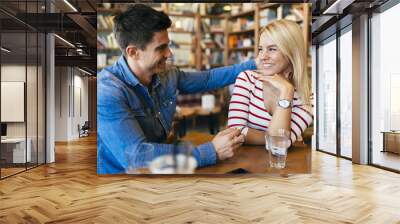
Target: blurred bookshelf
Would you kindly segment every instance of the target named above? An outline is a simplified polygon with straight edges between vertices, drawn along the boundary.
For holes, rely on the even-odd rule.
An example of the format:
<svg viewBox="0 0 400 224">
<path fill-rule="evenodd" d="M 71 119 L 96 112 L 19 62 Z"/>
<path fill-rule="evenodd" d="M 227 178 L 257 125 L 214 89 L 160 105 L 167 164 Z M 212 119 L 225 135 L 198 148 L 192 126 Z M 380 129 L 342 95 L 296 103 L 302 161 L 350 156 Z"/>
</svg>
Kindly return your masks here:
<svg viewBox="0 0 400 224">
<path fill-rule="evenodd" d="M 168 30 L 171 43 L 170 47 L 173 53 L 172 59 L 172 63 L 178 67 L 182 69 L 195 69 L 195 50 L 194 46 L 196 45 L 195 32 L 195 28 L 196 14 L 184 11 L 170 11 L 169 7 L 165 5 L 164 9 L 166 9 L 169 16 L 172 21 L 172 27 Z M 176 10 L 175 8 L 172 9 Z"/>
<path fill-rule="evenodd" d="M 227 15 L 200 15 L 201 21 L 200 20 L 201 28 L 200 26 L 201 35 L 200 44 L 201 52 L 201 56 L 200 54 L 201 62 L 198 67 L 202 69 L 208 69 L 218 67 L 225 65 L 225 60 L 227 51 L 226 44 L 226 39 L 225 37 L 227 32 L 225 28 L 227 23 Z"/>
<path fill-rule="evenodd" d="M 97 69 L 100 70 L 105 67 L 111 65 L 115 61 L 116 61 L 121 53 L 118 44 L 112 31 L 114 26 L 113 19 L 114 15 L 122 12 L 122 9 L 118 8 L 102 7 L 97 9 Z"/>
<path fill-rule="evenodd" d="M 231 4 L 231 12 L 229 16 L 229 23 L 227 27 L 228 31 L 228 43 L 227 43 L 229 51 L 227 64 L 232 64 L 241 62 L 249 59 L 253 59 L 258 53 L 258 39 L 260 30 L 269 23 L 277 19 L 286 19 L 296 21 L 302 28 L 305 27 L 304 34 L 305 39 L 309 44 L 309 36 L 310 16 L 309 12 L 311 5 L 306 3 L 302 4 L 289 4 L 267 3 L 261 3 L 257 4 L 253 3 L 242 3 L 238 4 Z"/>
<path fill-rule="evenodd" d="M 193 70 L 209 69 L 223 65 L 228 65 L 241 62 L 255 57 L 258 53 L 258 38 L 260 29 L 275 19 L 287 19 L 295 21 L 303 28 L 304 34 L 304 38 L 310 48 L 310 10 L 311 4 L 304 3 L 290 4 L 266 3 L 195 3 L 191 4 L 175 3 L 148 3 L 157 10 L 161 10 L 170 16 L 172 23 L 169 33 L 171 42 L 171 49 L 174 54 L 173 63 L 182 69 Z M 111 64 L 119 57 L 120 51 L 112 31 L 113 23 L 112 19 L 115 14 L 119 13 L 125 9 L 126 5 L 122 4 L 101 3 L 98 9 L 98 23 L 97 27 L 98 33 L 97 41 L 98 45 L 98 54 L 105 54 L 100 56 L 100 63 L 98 63 L 98 68 L 102 68 Z M 215 10 L 216 5 L 225 10 Z"/>
</svg>

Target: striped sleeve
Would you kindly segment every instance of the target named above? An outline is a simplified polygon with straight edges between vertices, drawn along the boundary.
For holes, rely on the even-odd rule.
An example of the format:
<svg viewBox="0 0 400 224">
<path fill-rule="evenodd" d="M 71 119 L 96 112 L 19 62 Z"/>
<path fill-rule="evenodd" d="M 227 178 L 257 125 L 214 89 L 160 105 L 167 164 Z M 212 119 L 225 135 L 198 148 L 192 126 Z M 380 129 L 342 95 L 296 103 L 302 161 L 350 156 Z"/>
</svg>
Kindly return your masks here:
<svg viewBox="0 0 400 224">
<path fill-rule="evenodd" d="M 245 72 L 241 72 L 238 76 L 235 83 L 229 107 L 228 120 L 228 127 L 234 127 L 240 129 L 247 126 L 248 118 L 249 106 L 251 90 L 250 76 Z"/>
<path fill-rule="evenodd" d="M 302 134 L 305 130 L 306 128 L 310 126 L 313 121 L 312 107 L 311 106 L 303 105 L 296 105 L 292 107 L 291 124 L 291 139 L 293 143 L 297 140 L 302 140 Z"/>
</svg>

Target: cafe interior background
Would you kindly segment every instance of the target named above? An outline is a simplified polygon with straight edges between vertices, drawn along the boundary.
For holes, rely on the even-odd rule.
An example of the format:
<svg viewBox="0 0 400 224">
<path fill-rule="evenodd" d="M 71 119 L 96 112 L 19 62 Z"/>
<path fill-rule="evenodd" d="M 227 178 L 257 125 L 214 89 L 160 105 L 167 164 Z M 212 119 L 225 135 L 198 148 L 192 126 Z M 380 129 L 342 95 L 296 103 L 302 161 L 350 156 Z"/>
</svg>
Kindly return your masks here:
<svg viewBox="0 0 400 224">
<path fill-rule="evenodd" d="M 203 70 L 230 65 L 252 59 L 258 54 L 258 38 L 260 29 L 272 21 L 278 19 L 286 19 L 294 21 L 300 25 L 307 46 L 308 64 L 309 75 L 311 80 L 311 4 L 246 3 L 196 3 L 192 4 L 180 3 L 150 3 L 149 5 L 157 10 L 164 11 L 173 21 L 172 26 L 169 30 L 169 35 L 171 42 L 170 46 L 173 53 L 172 64 L 184 71 L 194 71 Z M 185 95 L 179 94 L 177 98 L 177 111 L 174 122 L 177 137 L 183 140 L 190 140 L 196 143 L 204 143 L 207 135 L 213 135 L 226 127 L 229 104 L 233 87 L 233 83 L 231 86 L 209 92 Z M 122 4 L 104 3 L 98 5 L 97 42 L 97 62 L 98 70 L 114 63 L 119 57 L 121 53 L 116 40 L 112 32 L 113 23 L 112 19 L 115 14 L 125 10 L 129 4 Z M 311 145 L 311 138 L 314 126 L 310 126 L 303 135 L 305 143 Z"/>
</svg>

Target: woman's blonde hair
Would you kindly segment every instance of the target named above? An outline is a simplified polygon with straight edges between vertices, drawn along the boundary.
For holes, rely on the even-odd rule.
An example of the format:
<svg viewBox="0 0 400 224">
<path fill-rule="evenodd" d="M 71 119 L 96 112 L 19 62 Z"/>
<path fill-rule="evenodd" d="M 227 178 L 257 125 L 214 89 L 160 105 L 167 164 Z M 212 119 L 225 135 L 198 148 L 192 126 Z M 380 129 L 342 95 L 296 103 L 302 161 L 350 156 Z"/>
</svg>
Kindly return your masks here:
<svg viewBox="0 0 400 224">
<path fill-rule="evenodd" d="M 286 56 L 290 63 L 292 67 L 293 74 L 289 77 L 289 81 L 293 84 L 301 99 L 304 104 L 310 104 L 310 98 L 311 94 L 310 85 L 310 80 L 308 75 L 307 66 L 307 59 L 305 42 L 304 40 L 302 31 L 297 23 L 292 21 L 282 19 L 280 20 L 276 20 L 270 23 L 260 30 L 260 36 L 264 33 L 274 42 L 282 53 Z"/>
</svg>

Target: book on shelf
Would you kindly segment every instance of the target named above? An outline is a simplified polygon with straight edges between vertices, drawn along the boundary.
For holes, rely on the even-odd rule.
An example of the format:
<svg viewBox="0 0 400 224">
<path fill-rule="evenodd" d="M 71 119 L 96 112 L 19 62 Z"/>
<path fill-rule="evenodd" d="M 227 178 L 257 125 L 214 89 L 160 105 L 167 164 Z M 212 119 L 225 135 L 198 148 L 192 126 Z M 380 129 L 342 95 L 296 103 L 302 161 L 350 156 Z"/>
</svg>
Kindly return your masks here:
<svg viewBox="0 0 400 224">
<path fill-rule="evenodd" d="M 115 37 L 113 33 L 111 33 L 107 35 L 108 48 L 117 49 L 119 46 Z"/>
<path fill-rule="evenodd" d="M 106 22 L 103 15 L 98 15 L 97 18 L 97 29 L 105 29 L 107 26 Z"/>
<path fill-rule="evenodd" d="M 112 30 L 113 26 L 114 26 L 113 17 L 114 16 L 106 16 L 99 14 L 97 17 L 97 28 L 101 30 Z"/>
<path fill-rule="evenodd" d="M 254 53 L 253 51 L 249 51 L 245 54 L 246 53 L 242 52 L 238 51 L 240 52 L 231 52 L 229 56 L 229 61 L 228 59 L 229 64 L 233 64 L 240 63 L 244 61 L 251 60 L 249 59 L 254 59 Z"/>
<path fill-rule="evenodd" d="M 206 49 L 202 58 L 202 64 L 205 65 L 206 69 L 208 69 L 211 67 L 213 67 L 223 65 L 224 61 L 224 56 L 222 51 L 211 51 L 211 49 Z"/>
<path fill-rule="evenodd" d="M 233 4 L 231 7 L 231 14 L 233 15 L 237 14 L 241 12 L 241 5 L 239 4 Z"/>
<path fill-rule="evenodd" d="M 210 31 L 210 24 L 204 21 L 201 21 L 201 32 L 205 33 L 209 33 Z"/>
<path fill-rule="evenodd" d="M 194 63 L 194 57 L 191 48 L 192 47 L 187 45 L 183 46 L 183 45 L 178 48 L 171 48 L 172 53 L 173 51 L 172 58 L 172 63 L 177 66 L 186 65 L 193 65 Z"/>
<path fill-rule="evenodd" d="M 294 21 L 299 23 L 303 21 L 303 17 L 302 12 L 297 9 L 293 8 L 294 9 L 291 9 L 289 14 L 285 15 L 285 17 L 283 18 Z"/>
<path fill-rule="evenodd" d="M 247 20 L 246 23 L 245 30 L 250 29 L 254 29 L 254 20 Z"/>
<path fill-rule="evenodd" d="M 286 18 L 287 15 L 291 14 L 292 6 L 291 4 L 283 4 L 280 6 L 282 10 L 282 18 Z"/>
<path fill-rule="evenodd" d="M 99 49 L 118 49 L 119 47 L 119 46 L 115 37 L 113 33 L 110 33 L 106 35 L 97 35 L 97 43 L 99 47 Z"/>
<path fill-rule="evenodd" d="M 175 42 L 179 45 L 181 43 L 192 43 L 192 34 L 190 33 L 180 33 L 170 32 L 169 35 L 170 39 L 174 41 Z"/>
<path fill-rule="evenodd" d="M 210 28 L 210 32 L 217 33 L 224 33 L 225 30 L 224 29 L 222 26 L 211 26 Z"/>
<path fill-rule="evenodd" d="M 208 69 L 210 69 L 210 55 L 206 52 L 201 59 L 202 59 L 201 63 L 203 67 L 203 68 Z"/>
<path fill-rule="evenodd" d="M 249 38 L 244 38 L 243 40 L 242 38 L 241 47 L 249 47 L 253 46 L 253 40 Z"/>
<path fill-rule="evenodd" d="M 222 34 L 215 34 L 205 33 L 204 36 L 200 42 L 200 45 L 202 49 L 213 48 L 223 49 L 224 47 L 224 35 Z"/>
<path fill-rule="evenodd" d="M 217 46 L 222 49 L 223 47 L 224 49 L 225 43 L 225 36 L 222 34 L 215 34 L 214 36 L 214 40 Z"/>
<path fill-rule="evenodd" d="M 215 51 L 211 53 L 209 62 L 210 62 L 211 65 L 222 65 L 223 63 L 223 52 L 221 52 Z"/>
<path fill-rule="evenodd" d="M 242 3 L 242 11 L 247 11 L 254 10 L 254 8 L 256 4 L 257 3 Z"/>
<path fill-rule="evenodd" d="M 97 53 L 97 67 L 105 67 L 107 64 L 107 54 L 103 53 Z"/>
<path fill-rule="evenodd" d="M 199 7 L 201 5 L 198 3 L 187 4 L 173 3 L 169 3 L 168 5 L 170 13 L 171 12 L 172 12 L 176 14 L 188 14 L 195 13 L 199 11 Z"/>
<path fill-rule="evenodd" d="M 217 32 L 224 33 L 225 29 L 225 20 L 220 18 L 203 18 L 201 22 L 201 31 L 204 32 Z"/>
<path fill-rule="evenodd" d="M 194 32 L 194 18 L 188 17 L 184 17 L 170 16 L 170 17 L 172 21 L 172 27 L 171 25 L 172 30 L 179 31 Z"/>
<path fill-rule="evenodd" d="M 267 18 L 272 19 L 276 18 L 277 12 L 275 8 L 268 8 L 260 10 L 259 14 L 261 18 L 262 17 L 269 17 Z"/>
<path fill-rule="evenodd" d="M 103 67 L 109 66 L 116 62 L 119 58 L 121 56 L 110 56 L 104 53 L 98 53 L 97 56 L 97 68 L 100 69 L 105 68 Z"/>
<path fill-rule="evenodd" d="M 243 18 L 239 18 L 234 21 L 232 25 L 232 31 L 235 32 L 251 29 L 255 28 L 254 27 L 254 20 L 252 16 L 250 16 Z"/>
<path fill-rule="evenodd" d="M 107 45 L 107 42 L 105 38 L 98 36 L 97 37 L 97 48 L 100 49 L 105 49 Z"/>
<path fill-rule="evenodd" d="M 245 37 L 241 37 L 236 35 L 230 35 L 228 39 L 228 47 L 231 48 L 237 48 L 252 47 L 254 44 L 254 37 L 252 36 Z"/>
<path fill-rule="evenodd" d="M 204 38 L 200 41 L 200 45 L 202 49 L 213 48 L 223 49 L 225 47 L 224 44 L 224 35 L 222 34 L 217 34 L 211 35 L 208 33 L 207 32 L 204 36 Z"/>
<path fill-rule="evenodd" d="M 107 65 L 110 65 L 116 62 L 120 57 L 120 55 L 116 56 L 113 56 L 109 57 L 107 61 Z"/>
<path fill-rule="evenodd" d="M 264 27 L 265 26 L 272 21 L 277 19 L 277 10 L 275 9 L 267 8 L 260 11 L 260 27 Z"/>
<path fill-rule="evenodd" d="M 247 3 L 233 4 L 231 6 L 231 15 L 235 15 L 240 13 L 242 12 L 246 12 L 254 10 L 256 6 L 256 3 L 252 3 L 251 2 Z"/>
<path fill-rule="evenodd" d="M 200 41 L 200 45 L 202 49 L 206 49 L 215 48 L 216 46 L 215 42 L 211 39 L 204 39 Z"/>
<path fill-rule="evenodd" d="M 237 35 L 230 35 L 228 38 L 228 47 L 231 48 L 235 48 L 237 47 L 238 37 Z"/>
</svg>

